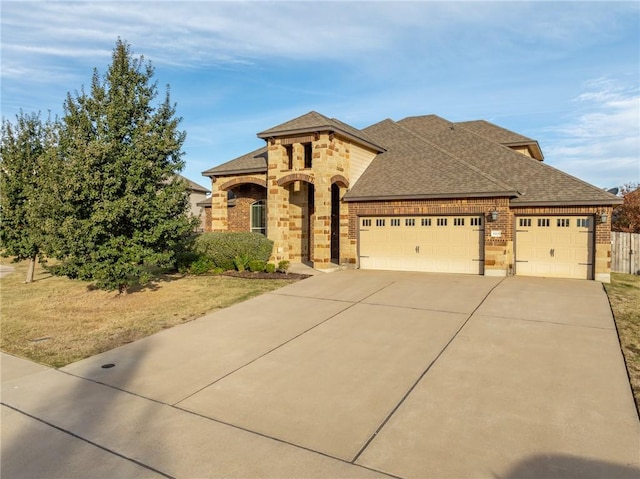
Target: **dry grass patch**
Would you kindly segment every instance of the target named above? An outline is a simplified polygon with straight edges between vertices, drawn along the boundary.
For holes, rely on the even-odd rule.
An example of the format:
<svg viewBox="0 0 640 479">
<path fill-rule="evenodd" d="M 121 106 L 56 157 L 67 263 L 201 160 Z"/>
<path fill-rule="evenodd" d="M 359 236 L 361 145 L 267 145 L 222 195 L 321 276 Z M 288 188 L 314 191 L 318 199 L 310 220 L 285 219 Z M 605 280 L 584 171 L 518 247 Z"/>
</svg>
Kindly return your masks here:
<svg viewBox="0 0 640 479">
<path fill-rule="evenodd" d="M 38 267 L 34 283 L 24 284 L 27 263 L 15 263 L 15 272 L 0 280 L 1 329 L 2 335 L 0 348 L 6 352 L 52 366 L 59 367 L 136 340 L 172 326 L 192 320 L 205 314 L 289 284 L 292 280 L 268 280 L 233 278 L 222 276 L 198 276 L 164 275 L 142 289 L 123 296 L 114 293 L 91 289 L 86 282 L 53 276 Z M 7 259 L 2 264 L 9 264 Z"/>
<path fill-rule="evenodd" d="M 613 312 L 621 345 L 634 395 L 636 406 L 640 413 L 640 276 L 618 273 L 612 273 L 612 280 L 610 284 L 606 284 L 605 287 Z"/>
</svg>

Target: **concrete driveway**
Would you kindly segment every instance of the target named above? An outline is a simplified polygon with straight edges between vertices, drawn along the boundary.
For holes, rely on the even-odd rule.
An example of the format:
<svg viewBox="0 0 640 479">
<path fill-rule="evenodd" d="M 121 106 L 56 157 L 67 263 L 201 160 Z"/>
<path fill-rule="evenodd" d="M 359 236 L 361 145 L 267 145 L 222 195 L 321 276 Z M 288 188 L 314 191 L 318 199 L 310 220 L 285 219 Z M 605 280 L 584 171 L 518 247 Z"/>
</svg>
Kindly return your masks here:
<svg viewBox="0 0 640 479">
<path fill-rule="evenodd" d="M 2 475 L 8 477 L 266 477 L 549 478 L 637 478 L 640 474 L 640 429 L 609 305 L 601 284 L 594 282 L 513 277 L 502 279 L 474 276 L 364 271 L 346 271 L 313 277 L 57 371 L 2 354 Z"/>
</svg>

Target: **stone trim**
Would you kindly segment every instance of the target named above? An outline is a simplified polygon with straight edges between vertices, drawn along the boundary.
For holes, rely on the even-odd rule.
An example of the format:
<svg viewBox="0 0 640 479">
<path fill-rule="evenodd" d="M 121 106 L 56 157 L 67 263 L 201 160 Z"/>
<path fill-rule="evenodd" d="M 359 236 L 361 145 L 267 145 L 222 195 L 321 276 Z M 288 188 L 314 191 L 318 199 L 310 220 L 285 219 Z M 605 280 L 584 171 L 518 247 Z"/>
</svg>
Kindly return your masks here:
<svg viewBox="0 0 640 479">
<path fill-rule="evenodd" d="M 255 184 L 264 188 L 267 186 L 266 180 L 256 178 L 244 177 L 239 178 L 235 178 L 224 183 L 218 186 L 218 190 L 228 190 L 232 188 L 241 184 Z"/>
<path fill-rule="evenodd" d="M 302 181 L 313 184 L 314 182 L 314 177 L 310 175 L 303 173 L 294 173 L 282 177 L 277 180 L 277 185 L 281 187 L 293 182 L 298 181 Z"/>
<path fill-rule="evenodd" d="M 331 184 L 337 183 L 340 187 L 347 188 L 349 188 L 349 182 L 347 178 L 342 175 L 336 174 L 331 178 L 330 183 Z"/>
</svg>

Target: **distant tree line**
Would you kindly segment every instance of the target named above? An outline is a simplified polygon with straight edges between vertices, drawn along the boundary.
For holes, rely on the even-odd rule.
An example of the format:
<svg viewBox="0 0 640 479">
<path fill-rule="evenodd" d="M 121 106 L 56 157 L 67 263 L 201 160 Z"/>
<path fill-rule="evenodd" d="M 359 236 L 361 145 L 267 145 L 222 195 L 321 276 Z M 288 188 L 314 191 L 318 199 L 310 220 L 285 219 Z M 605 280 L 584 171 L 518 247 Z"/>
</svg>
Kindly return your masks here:
<svg viewBox="0 0 640 479">
<path fill-rule="evenodd" d="M 182 148 L 186 133 L 178 130 L 181 119 L 176 116 L 176 106 L 170 102 L 169 85 L 164 96 L 159 102 L 153 66 L 142 57 L 134 58 L 129 43 L 118 39 L 107 72 L 102 76 L 94 69 L 90 91 L 81 90 L 66 96 L 62 119 L 42 118 L 40 113 L 19 113 L 13 123 L 3 118 L 0 151 L 0 247 L 3 255 L 30 261 L 26 282 L 32 281 L 36 260 L 57 259 L 56 272 L 74 278 L 92 281 L 101 288 L 126 292 L 128 286 L 147 281 L 151 266 L 170 266 L 181 244 L 193 230 L 196 219 L 190 217 L 187 185 L 176 176 L 184 167 Z"/>
</svg>

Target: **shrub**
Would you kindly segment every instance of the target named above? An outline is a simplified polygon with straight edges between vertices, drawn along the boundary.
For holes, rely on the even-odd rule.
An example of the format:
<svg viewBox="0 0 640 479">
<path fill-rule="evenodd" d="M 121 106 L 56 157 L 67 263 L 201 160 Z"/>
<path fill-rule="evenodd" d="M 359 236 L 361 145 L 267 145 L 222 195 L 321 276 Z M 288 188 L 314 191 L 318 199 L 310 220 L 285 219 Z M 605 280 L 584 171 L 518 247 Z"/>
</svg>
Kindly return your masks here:
<svg viewBox="0 0 640 479">
<path fill-rule="evenodd" d="M 276 269 L 276 265 L 272 263 L 268 263 L 265 267 L 265 271 L 268 273 L 275 273 Z"/>
<path fill-rule="evenodd" d="M 248 254 L 241 254 L 243 255 L 236 256 L 233 261 L 236 270 L 240 271 L 241 272 L 245 271 L 248 267 L 251 260 Z"/>
<path fill-rule="evenodd" d="M 232 270 L 236 268 L 235 259 L 239 258 L 243 260 L 247 257 L 247 263 L 252 260 L 259 260 L 267 262 L 271 254 L 273 247 L 273 242 L 260 233 L 238 232 L 210 232 L 199 235 L 195 240 L 194 247 L 194 251 L 211 259 L 216 267 L 226 270 Z"/>
<path fill-rule="evenodd" d="M 193 263 L 199 259 L 199 255 L 192 251 L 181 251 L 176 253 L 175 260 L 175 268 L 181 273 L 188 273 L 190 268 Z"/>
<path fill-rule="evenodd" d="M 285 260 L 283 260 L 278 263 L 277 271 L 285 273 L 288 271 L 290 265 L 289 261 Z"/>
<path fill-rule="evenodd" d="M 215 265 L 211 259 L 206 256 L 202 255 L 199 258 L 190 264 L 188 271 L 190 274 L 199 275 L 207 273 L 213 269 Z"/>
<path fill-rule="evenodd" d="M 266 267 L 266 263 L 264 261 L 260 260 L 253 260 L 249 262 L 248 267 L 251 272 L 262 272 L 264 271 Z"/>
</svg>

